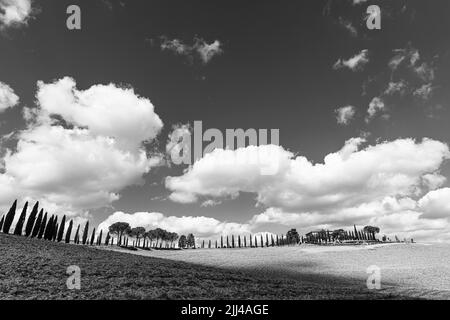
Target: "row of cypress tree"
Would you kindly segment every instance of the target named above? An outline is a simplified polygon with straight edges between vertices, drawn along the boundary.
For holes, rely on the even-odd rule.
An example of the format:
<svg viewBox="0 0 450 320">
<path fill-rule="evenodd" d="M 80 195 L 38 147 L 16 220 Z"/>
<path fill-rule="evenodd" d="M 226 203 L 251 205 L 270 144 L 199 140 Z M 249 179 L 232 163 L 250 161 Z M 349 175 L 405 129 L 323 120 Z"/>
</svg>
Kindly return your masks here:
<svg viewBox="0 0 450 320">
<path fill-rule="evenodd" d="M 65 214 L 59 224 L 57 215 L 50 216 L 42 207 L 39 211 L 39 202 L 36 201 L 26 221 L 28 205 L 28 202 L 26 202 L 14 228 L 11 228 L 16 215 L 17 205 L 16 199 L 8 211 L 0 220 L 0 231 L 8 235 L 12 229 L 14 235 L 30 237 L 52 241 L 70 243 L 73 226 L 73 220 L 70 221 L 66 230 L 66 217 Z M 101 245 L 103 233 L 102 230 L 96 240 L 95 237 L 95 227 L 92 231 L 90 238 L 88 238 L 89 228 L 89 221 L 87 221 L 84 227 L 81 239 L 80 238 L 80 225 L 78 225 L 73 242 L 76 244 L 91 245 Z M 109 245 L 111 238 L 108 231 L 104 244 Z"/>
</svg>

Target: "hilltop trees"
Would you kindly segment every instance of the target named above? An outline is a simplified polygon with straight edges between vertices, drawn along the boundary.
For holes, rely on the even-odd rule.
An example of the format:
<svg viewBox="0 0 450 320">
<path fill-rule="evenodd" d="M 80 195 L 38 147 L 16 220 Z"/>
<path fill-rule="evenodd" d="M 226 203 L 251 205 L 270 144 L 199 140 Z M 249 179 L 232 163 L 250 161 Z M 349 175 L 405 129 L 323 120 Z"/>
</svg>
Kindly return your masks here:
<svg viewBox="0 0 450 320">
<path fill-rule="evenodd" d="M 131 230 L 130 226 L 128 223 L 124 222 L 117 222 L 109 226 L 109 232 L 112 234 L 116 234 L 118 238 L 118 245 L 121 245 L 122 241 L 122 236 L 128 234 Z"/>
<path fill-rule="evenodd" d="M 31 235 L 32 238 L 37 237 L 42 223 L 43 215 L 43 209 L 41 209 L 39 213 L 38 217 L 36 221 L 33 229 Z"/>
<path fill-rule="evenodd" d="M 71 220 L 69 224 L 68 228 L 66 232 L 65 241 L 65 243 L 70 243 L 70 241 L 73 225 L 73 220 Z"/>
<path fill-rule="evenodd" d="M 3 224 L 3 233 L 4 233 L 8 234 L 12 223 L 13 223 L 14 218 L 17 205 L 17 201 L 16 199 L 6 215 Z"/>
<path fill-rule="evenodd" d="M 87 242 L 88 233 L 89 229 L 89 221 L 87 221 L 84 228 L 82 238 L 82 243 L 84 246 Z"/>
<path fill-rule="evenodd" d="M 138 245 L 141 238 L 144 238 L 145 236 L 146 231 L 145 228 L 141 227 L 135 227 L 130 230 L 130 235 L 136 238 L 136 245 Z"/>
<path fill-rule="evenodd" d="M 32 233 L 33 228 L 38 212 L 39 202 L 36 202 L 31 212 L 26 224 L 25 230 L 25 234 L 28 238 Z"/>
<path fill-rule="evenodd" d="M 296 229 L 292 229 L 287 232 L 286 236 L 288 244 L 296 244 L 300 241 L 300 237 Z"/>
<path fill-rule="evenodd" d="M 187 244 L 187 239 L 185 235 L 181 235 L 178 242 L 178 247 L 181 248 L 185 248 Z"/>
<path fill-rule="evenodd" d="M 40 225 L 40 228 L 38 233 L 37 236 L 38 239 L 41 239 L 44 234 L 45 229 L 47 224 L 47 212 L 45 212 L 44 216 Z"/>
<path fill-rule="evenodd" d="M 27 209 L 28 207 L 28 202 L 26 202 L 22 210 L 21 214 L 17 223 L 15 227 L 14 234 L 17 235 L 22 235 L 23 226 L 26 218 Z"/>
<path fill-rule="evenodd" d="M 195 248 L 195 238 L 193 234 L 191 233 L 189 233 L 187 237 L 187 247 L 190 248 Z"/>
<path fill-rule="evenodd" d="M 380 228 L 375 226 L 365 226 L 363 229 L 364 232 L 371 235 L 372 236 L 372 240 L 375 240 L 375 234 L 378 234 L 380 232 Z"/>
<path fill-rule="evenodd" d="M 79 244 L 79 236 L 80 224 L 79 224 L 76 231 L 74 241 L 74 243 Z"/>
<path fill-rule="evenodd" d="M 96 231 L 95 227 L 92 232 L 92 233 L 89 244 L 92 246 L 94 244 L 95 234 L 95 229 Z"/>
<path fill-rule="evenodd" d="M 59 230 L 57 236 L 57 241 L 60 242 L 62 241 L 64 231 L 65 227 L 65 224 L 66 216 L 64 215 L 60 225 Z"/>
</svg>

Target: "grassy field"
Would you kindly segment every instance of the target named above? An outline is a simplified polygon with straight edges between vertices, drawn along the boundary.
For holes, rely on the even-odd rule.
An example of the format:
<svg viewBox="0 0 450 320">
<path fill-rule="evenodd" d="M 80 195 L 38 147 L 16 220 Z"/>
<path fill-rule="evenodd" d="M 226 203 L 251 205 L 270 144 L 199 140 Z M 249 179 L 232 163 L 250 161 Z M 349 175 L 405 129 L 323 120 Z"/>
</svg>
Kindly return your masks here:
<svg viewBox="0 0 450 320">
<path fill-rule="evenodd" d="M 348 298 L 359 299 L 402 298 L 396 295 L 369 291 L 358 281 L 324 275 L 320 275 L 311 279 L 302 279 L 278 277 L 245 269 L 241 271 L 200 265 L 187 262 L 148 257 L 87 247 L 48 242 L 47 241 L 0 234 L 0 299 L 7 299 L 331 299 Z M 81 290 L 68 290 L 66 286 L 67 275 L 66 270 L 69 265 L 78 265 L 81 269 Z"/>
</svg>

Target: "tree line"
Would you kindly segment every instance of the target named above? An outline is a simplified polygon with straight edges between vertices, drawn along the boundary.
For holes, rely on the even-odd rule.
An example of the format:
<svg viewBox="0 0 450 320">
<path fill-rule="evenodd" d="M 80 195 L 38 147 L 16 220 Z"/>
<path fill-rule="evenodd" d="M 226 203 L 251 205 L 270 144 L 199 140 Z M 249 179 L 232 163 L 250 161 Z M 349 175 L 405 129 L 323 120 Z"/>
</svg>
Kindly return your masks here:
<svg viewBox="0 0 450 320">
<path fill-rule="evenodd" d="M 27 201 L 22 209 L 18 220 L 14 228 L 11 228 L 16 215 L 17 205 L 16 199 L 8 211 L 0 220 L 0 231 L 6 234 L 13 233 L 11 234 L 58 242 L 70 243 L 72 240 L 73 229 L 74 223 L 72 219 L 67 223 L 65 214 L 60 222 L 57 215 L 49 215 L 43 208 L 39 208 L 39 200 L 35 203 L 27 219 L 28 202 Z M 95 229 L 94 227 L 89 238 L 89 221 L 87 221 L 80 236 L 80 229 L 81 225 L 79 224 L 74 235 L 73 242 L 77 244 L 92 245 L 96 244 L 98 245 L 102 244 L 102 230 L 95 241 Z M 109 242 L 110 237 L 108 233 L 105 239 L 105 244 Z M 68 225 L 66 229 L 66 224 Z"/>
<path fill-rule="evenodd" d="M 247 248 L 270 247 L 292 245 L 303 243 L 324 244 L 336 242 L 351 241 L 378 241 L 375 236 L 381 230 L 377 227 L 367 226 L 359 231 L 355 225 L 353 230 L 348 231 L 341 229 L 332 231 L 324 230 L 309 233 L 301 238 L 296 229 L 289 230 L 286 235 L 262 234 L 258 236 L 254 235 L 232 235 L 222 236 L 213 242 L 212 240 L 203 241 L 197 246 L 195 237 L 192 233 L 179 236 L 177 233 L 158 228 L 147 231 L 144 227 L 131 228 L 127 222 L 117 222 L 108 227 L 108 232 L 103 240 L 103 229 L 96 238 L 96 228 L 90 232 L 88 220 L 81 231 L 80 223 L 73 234 L 74 224 L 73 219 L 66 223 L 66 215 L 59 221 L 56 215 L 49 215 L 43 208 L 39 208 L 39 202 L 35 203 L 27 219 L 28 201 L 23 207 L 15 227 L 11 228 L 16 215 L 17 205 L 16 199 L 8 211 L 0 220 L 0 231 L 7 234 L 11 232 L 15 235 L 52 241 L 88 245 L 111 245 L 147 249 L 172 249 L 177 247 L 181 249 L 198 248 Z"/>
</svg>

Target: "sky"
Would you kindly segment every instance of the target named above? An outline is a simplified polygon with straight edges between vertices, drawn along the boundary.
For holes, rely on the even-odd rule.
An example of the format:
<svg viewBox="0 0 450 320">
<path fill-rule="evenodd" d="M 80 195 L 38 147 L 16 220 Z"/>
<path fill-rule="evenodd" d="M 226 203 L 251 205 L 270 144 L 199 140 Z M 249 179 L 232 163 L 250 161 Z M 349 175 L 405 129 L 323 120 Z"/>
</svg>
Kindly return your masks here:
<svg viewBox="0 0 450 320">
<path fill-rule="evenodd" d="M 37 0 L 0 0 L 0 208 L 4 213 L 16 198 L 21 206 L 27 201 L 38 201 L 49 213 L 68 216 L 80 224 L 87 219 L 100 229 L 106 229 L 112 222 L 127 221 L 133 226 L 160 227 L 181 234 L 192 232 L 202 238 L 213 238 L 221 235 L 269 232 L 281 234 L 294 227 L 301 233 L 323 228 L 333 229 L 370 225 L 380 226 L 381 234 L 423 240 L 450 241 L 449 129 L 450 41 L 449 3 L 445 0 L 421 1 L 312 0 L 298 1 L 183 1 L 97 0 L 93 1 Z M 279 130 L 279 145 L 246 146 L 235 150 L 218 148 L 190 165 L 175 164 L 171 156 L 177 134 L 193 133 L 194 121 L 202 121 L 203 130 L 218 129 L 224 136 L 227 129 Z M 69 5 L 78 5 L 81 13 L 81 29 L 69 30 L 66 24 Z M 367 28 L 368 7 L 375 4 L 380 8 L 381 30 Z M 259 155 L 262 161 L 235 161 L 240 156 L 247 160 Z M 269 175 L 263 173 L 268 164 L 276 167 Z"/>
</svg>

